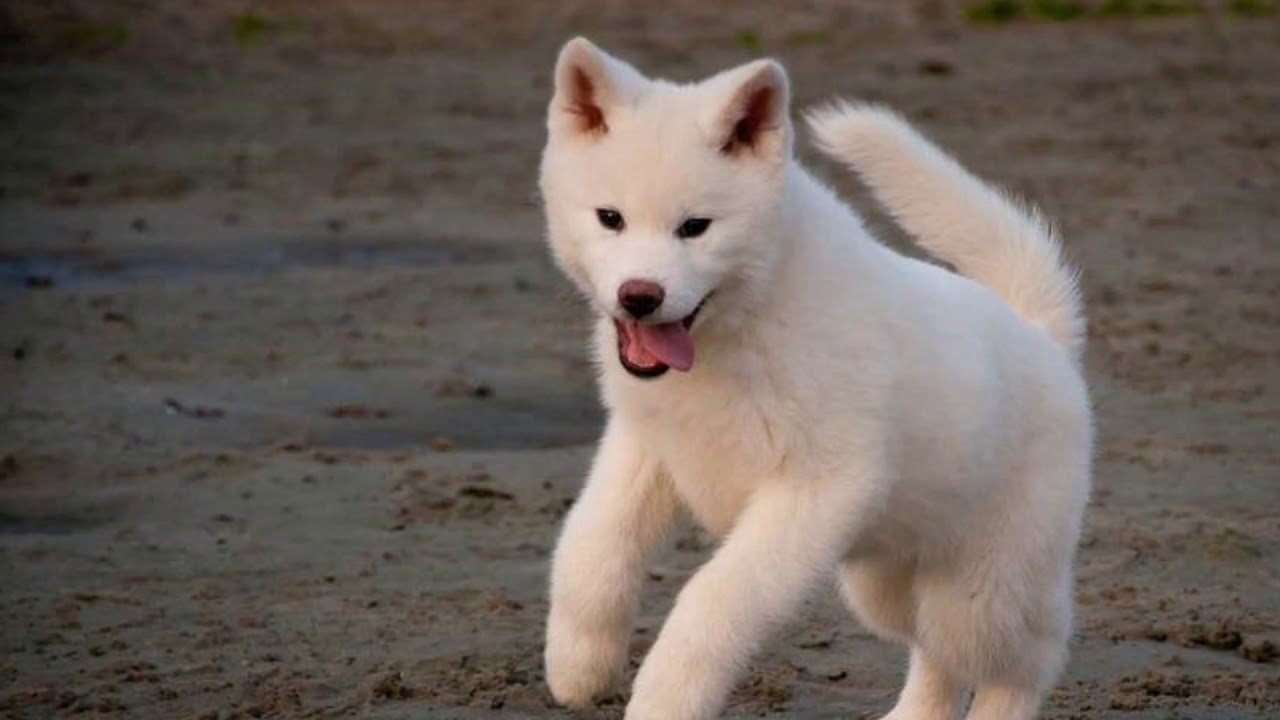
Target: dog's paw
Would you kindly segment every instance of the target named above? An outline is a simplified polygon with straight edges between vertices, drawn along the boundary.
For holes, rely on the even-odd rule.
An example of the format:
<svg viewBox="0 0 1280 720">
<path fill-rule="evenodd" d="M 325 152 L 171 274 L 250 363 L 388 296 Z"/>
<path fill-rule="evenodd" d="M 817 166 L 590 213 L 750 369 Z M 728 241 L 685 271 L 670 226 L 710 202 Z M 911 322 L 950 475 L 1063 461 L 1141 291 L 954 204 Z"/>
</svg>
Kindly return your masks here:
<svg viewBox="0 0 1280 720">
<path fill-rule="evenodd" d="M 589 706 L 593 700 L 609 691 L 621 676 L 626 660 L 626 637 L 618 638 L 596 635 L 574 635 L 567 633 L 554 633 L 549 637 L 545 657 L 547 683 L 556 701 L 571 708 L 580 709 Z"/>
</svg>

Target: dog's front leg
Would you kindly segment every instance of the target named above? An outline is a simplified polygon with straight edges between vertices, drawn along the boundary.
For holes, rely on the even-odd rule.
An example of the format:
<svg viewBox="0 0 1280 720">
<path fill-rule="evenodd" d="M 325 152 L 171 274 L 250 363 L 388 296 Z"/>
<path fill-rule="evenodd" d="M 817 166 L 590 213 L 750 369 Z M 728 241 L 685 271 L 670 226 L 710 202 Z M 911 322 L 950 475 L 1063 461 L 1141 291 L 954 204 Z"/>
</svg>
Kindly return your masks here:
<svg viewBox="0 0 1280 720">
<path fill-rule="evenodd" d="M 586 485 L 568 515 L 552 561 L 550 607 L 547 628 L 545 658 L 548 683 L 555 698 L 566 706 L 583 707 L 614 683 L 626 666 L 629 635 L 646 560 L 665 535 L 676 515 L 677 501 L 669 481 L 655 459 L 641 447 L 623 419 L 614 416 L 607 426 Z"/>
<path fill-rule="evenodd" d="M 874 487 L 868 486 L 776 482 L 756 491 L 721 547 L 681 591 L 674 608 L 637 675 L 625 720 L 706 720 L 718 715 L 739 673 L 775 627 L 794 613 L 809 590 L 821 580 L 829 580 L 833 567 L 865 520 Z"/>
</svg>

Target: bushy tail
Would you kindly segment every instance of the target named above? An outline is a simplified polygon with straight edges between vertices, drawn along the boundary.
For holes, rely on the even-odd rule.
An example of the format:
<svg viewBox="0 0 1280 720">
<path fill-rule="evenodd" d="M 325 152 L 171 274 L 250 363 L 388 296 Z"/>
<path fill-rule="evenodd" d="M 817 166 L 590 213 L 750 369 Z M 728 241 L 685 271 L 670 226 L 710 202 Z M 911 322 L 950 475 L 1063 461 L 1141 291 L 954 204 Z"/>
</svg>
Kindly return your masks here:
<svg viewBox="0 0 1280 720">
<path fill-rule="evenodd" d="M 994 291 L 1025 319 L 1041 327 L 1057 340 L 1079 365 L 1085 340 L 1085 322 L 1076 273 L 1063 262 L 1059 244 L 1051 227 L 1034 209 L 1024 207 L 975 177 L 890 110 L 877 106 L 842 103 L 810 113 L 808 120 L 819 147 L 832 157 L 850 166 L 871 189 L 877 199 L 922 246 L 966 276 Z"/>
</svg>

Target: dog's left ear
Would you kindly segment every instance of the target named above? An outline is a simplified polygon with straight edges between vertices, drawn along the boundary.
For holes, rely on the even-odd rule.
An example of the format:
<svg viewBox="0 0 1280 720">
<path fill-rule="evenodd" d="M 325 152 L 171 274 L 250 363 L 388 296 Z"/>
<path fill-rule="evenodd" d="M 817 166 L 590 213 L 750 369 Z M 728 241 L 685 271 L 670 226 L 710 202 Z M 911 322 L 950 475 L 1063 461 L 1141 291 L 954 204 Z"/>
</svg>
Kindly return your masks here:
<svg viewBox="0 0 1280 720">
<path fill-rule="evenodd" d="M 791 155 L 793 133 L 789 115 L 790 98 L 788 77 L 781 64 L 771 59 L 762 59 L 724 72 L 705 81 L 706 88 L 713 98 L 704 125 L 721 152 L 730 156 L 750 156 L 782 162 Z"/>
<path fill-rule="evenodd" d="M 583 37 L 577 37 L 566 43 L 560 51 L 555 70 L 555 89 L 548 115 L 548 126 L 551 131 L 572 136 L 599 137 L 608 133 L 610 121 L 615 113 L 638 96 L 648 81 L 631 65 L 608 54 Z"/>
</svg>

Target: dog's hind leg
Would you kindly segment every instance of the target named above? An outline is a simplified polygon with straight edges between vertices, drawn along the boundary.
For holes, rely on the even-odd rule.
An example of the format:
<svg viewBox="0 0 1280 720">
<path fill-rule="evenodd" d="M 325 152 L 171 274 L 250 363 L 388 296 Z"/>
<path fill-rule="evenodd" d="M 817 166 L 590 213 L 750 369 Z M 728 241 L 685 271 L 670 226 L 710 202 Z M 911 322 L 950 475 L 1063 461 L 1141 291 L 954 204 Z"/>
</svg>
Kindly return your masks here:
<svg viewBox="0 0 1280 720">
<path fill-rule="evenodd" d="M 838 568 L 839 585 L 845 603 L 861 624 L 880 638 L 911 646 L 915 630 L 915 600 L 913 590 L 914 568 L 912 563 L 898 563 L 870 558 L 844 560 Z"/>
<path fill-rule="evenodd" d="M 951 673 L 929 656 L 914 642 L 916 629 L 916 600 L 914 592 L 915 568 L 913 561 L 895 561 L 863 558 L 843 562 L 839 572 L 842 594 L 847 604 L 863 625 L 881 638 L 906 644 L 912 648 L 906 681 L 895 707 L 881 720 L 953 720 L 960 708 L 964 687 Z"/>
<path fill-rule="evenodd" d="M 958 680 L 918 648 L 913 647 L 906 682 L 892 711 L 881 720 L 954 720 L 964 697 L 964 687 Z"/>
<path fill-rule="evenodd" d="M 977 688 L 970 708 L 964 720 L 1031 720 L 1035 717 L 1041 700 L 1042 692 L 1038 689 L 1029 689 L 1011 685 L 991 684 L 983 684 Z"/>
</svg>

